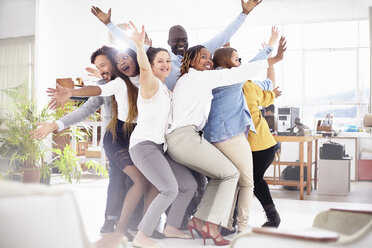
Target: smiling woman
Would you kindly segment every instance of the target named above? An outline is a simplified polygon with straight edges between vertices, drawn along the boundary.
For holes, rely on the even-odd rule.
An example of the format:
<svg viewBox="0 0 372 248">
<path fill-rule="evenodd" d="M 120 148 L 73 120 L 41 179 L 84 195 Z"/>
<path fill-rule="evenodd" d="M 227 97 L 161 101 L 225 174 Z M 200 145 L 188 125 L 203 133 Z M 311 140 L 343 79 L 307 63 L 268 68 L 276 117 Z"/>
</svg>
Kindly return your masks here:
<svg viewBox="0 0 372 248">
<path fill-rule="evenodd" d="M 211 53 L 203 45 L 200 45 L 189 48 L 185 53 L 181 66 L 180 76 L 173 92 L 173 118 L 171 126 L 167 133 L 166 137 L 168 144 L 168 152 L 171 157 L 178 162 L 198 172 L 211 178 L 207 185 L 203 196 L 194 217 L 189 223 L 190 232 L 193 228 L 202 233 L 204 237 L 211 236 L 217 245 L 226 245 L 230 242 L 222 238 L 218 230 L 218 225 L 227 226 L 230 212 L 239 176 L 239 172 L 228 158 L 214 146 L 203 139 L 203 134 L 202 130 L 206 123 L 211 108 L 212 90 L 218 87 L 236 84 L 254 76 L 259 72 L 265 70 L 270 62 L 270 64 L 278 62 L 277 58 L 253 62 L 231 69 L 213 70 L 213 65 Z M 203 221 L 207 222 L 203 227 Z M 210 158 L 207 160 L 203 158 Z"/>
<path fill-rule="evenodd" d="M 142 31 L 138 31 L 134 24 L 127 27 L 133 31 L 130 37 L 135 44 L 137 49 L 137 58 L 140 68 L 140 85 L 137 103 L 138 109 L 138 114 L 137 125 L 131 136 L 129 152 L 135 165 L 151 183 L 154 189 L 160 191 L 158 193 L 146 211 L 138 227 L 138 231 L 133 241 L 133 247 L 147 247 L 158 248 L 162 246 L 149 238 L 153 232 L 157 223 L 160 218 L 162 213 L 170 206 L 170 208 L 163 233 L 165 237 L 187 239 L 192 238 L 178 229 L 181 225 L 182 219 L 188 205 L 196 190 L 197 185 L 194 177 L 188 169 L 172 160 L 166 152 L 165 135 L 171 111 L 171 93 L 164 83 L 165 79 L 169 74 L 171 69 L 171 64 L 170 55 L 168 51 L 162 48 L 149 48 L 146 55 L 145 48 L 143 42 L 145 38 L 144 26 L 142 26 Z"/>
</svg>

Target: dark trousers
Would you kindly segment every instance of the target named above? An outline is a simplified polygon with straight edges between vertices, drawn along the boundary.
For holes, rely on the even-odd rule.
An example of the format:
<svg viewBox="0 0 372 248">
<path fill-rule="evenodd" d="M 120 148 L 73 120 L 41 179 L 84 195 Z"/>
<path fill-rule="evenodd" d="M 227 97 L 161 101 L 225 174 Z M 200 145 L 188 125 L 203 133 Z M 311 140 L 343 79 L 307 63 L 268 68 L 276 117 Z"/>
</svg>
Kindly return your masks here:
<svg viewBox="0 0 372 248">
<path fill-rule="evenodd" d="M 257 198 L 260 202 L 263 207 L 273 203 L 269 188 L 266 182 L 263 178 L 265 173 L 267 169 L 271 164 L 275 156 L 276 145 L 264 150 L 252 152 L 253 162 L 254 189 L 254 193 Z"/>
<path fill-rule="evenodd" d="M 109 181 L 107 193 L 107 197 L 105 215 L 105 220 L 114 220 L 118 221 L 120 217 L 123 205 L 123 202 L 127 192 L 133 184 L 132 180 L 116 166 L 112 164 L 114 164 L 109 158 Z M 142 218 L 143 214 L 143 200 L 141 200 L 136 209 L 132 215 L 127 225 L 130 230 L 136 230 L 138 225 Z"/>
<path fill-rule="evenodd" d="M 195 213 L 203 195 L 205 188 L 208 182 L 207 177 L 195 171 L 191 170 L 190 170 L 194 177 L 197 183 L 197 189 L 189 205 L 186 210 L 185 215 L 185 220 L 186 224 L 192 215 Z"/>
<path fill-rule="evenodd" d="M 117 138 L 114 140 L 110 131 L 106 131 L 103 141 L 106 155 L 109 161 L 109 181 L 107 193 L 107 197 L 105 215 L 105 220 L 114 220 L 118 221 L 120 217 L 125 197 L 128 190 L 132 187 L 133 183 L 131 179 L 122 170 L 128 165 L 134 165 L 130 158 L 128 150 L 129 146 L 129 136 L 123 130 L 124 122 L 118 120 L 116 128 Z M 132 215 L 128 225 L 129 229 L 135 229 L 142 218 L 143 206 L 143 202 L 139 203 L 138 207 Z"/>
<path fill-rule="evenodd" d="M 105 220 L 119 220 L 123 203 L 127 190 L 126 183 L 128 180 L 131 181 L 129 177 L 124 173 L 120 169 L 110 158 L 108 158 L 109 162 L 109 182 L 107 192 L 107 197 L 105 215 Z"/>
</svg>

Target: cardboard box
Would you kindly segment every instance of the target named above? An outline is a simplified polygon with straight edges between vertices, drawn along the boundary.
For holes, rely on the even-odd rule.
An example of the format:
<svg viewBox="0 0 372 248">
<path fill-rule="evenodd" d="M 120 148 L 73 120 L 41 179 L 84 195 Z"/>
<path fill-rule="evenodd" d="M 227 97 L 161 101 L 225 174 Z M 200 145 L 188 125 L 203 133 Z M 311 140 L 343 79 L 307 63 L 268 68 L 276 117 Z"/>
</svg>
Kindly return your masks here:
<svg viewBox="0 0 372 248">
<path fill-rule="evenodd" d="M 363 180 L 372 181 L 372 160 L 364 159 L 359 159 L 358 164 L 358 180 Z"/>
<path fill-rule="evenodd" d="M 319 159 L 319 169 L 318 174 L 319 172 L 318 195 L 341 195 L 346 196 L 350 191 L 350 163 L 351 159 L 337 160 Z"/>
</svg>

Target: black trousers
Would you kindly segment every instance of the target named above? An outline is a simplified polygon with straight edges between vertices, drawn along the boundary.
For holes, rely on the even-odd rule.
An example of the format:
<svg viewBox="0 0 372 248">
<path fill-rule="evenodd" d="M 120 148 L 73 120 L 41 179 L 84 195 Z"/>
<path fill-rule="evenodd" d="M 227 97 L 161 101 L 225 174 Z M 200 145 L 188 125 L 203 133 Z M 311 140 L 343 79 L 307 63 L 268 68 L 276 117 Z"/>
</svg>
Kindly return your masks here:
<svg viewBox="0 0 372 248">
<path fill-rule="evenodd" d="M 264 150 L 252 152 L 253 162 L 254 189 L 254 193 L 257 198 L 260 202 L 263 207 L 274 203 L 273 202 L 269 188 L 266 182 L 263 178 L 265 173 L 267 169 L 271 164 L 275 156 L 276 145 Z"/>
<path fill-rule="evenodd" d="M 109 161 L 109 181 L 107 193 L 107 197 L 105 215 L 105 220 L 119 220 L 121 213 L 124 199 L 128 190 L 132 187 L 133 183 L 131 179 L 123 172 L 125 166 L 133 164 L 130 158 L 128 150 L 129 150 L 129 139 L 130 133 L 129 134 L 124 133 L 123 128 L 124 123 L 118 119 L 116 129 L 117 137 L 114 141 L 111 131 L 106 131 L 103 141 L 106 155 Z M 143 203 L 140 203 L 139 206 L 132 215 L 128 225 L 129 229 L 135 229 L 142 218 L 143 207 Z"/>
</svg>

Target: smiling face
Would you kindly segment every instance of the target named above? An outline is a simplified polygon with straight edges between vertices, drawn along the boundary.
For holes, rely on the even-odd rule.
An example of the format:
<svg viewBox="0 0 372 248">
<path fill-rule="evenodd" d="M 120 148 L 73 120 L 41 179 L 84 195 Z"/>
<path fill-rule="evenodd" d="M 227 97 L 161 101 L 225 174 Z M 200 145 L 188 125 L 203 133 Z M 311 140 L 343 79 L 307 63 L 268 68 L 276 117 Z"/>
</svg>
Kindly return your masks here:
<svg viewBox="0 0 372 248">
<path fill-rule="evenodd" d="M 120 52 L 122 53 L 118 53 L 115 57 L 115 62 L 118 70 L 125 75 L 129 77 L 137 76 L 136 75 L 136 67 L 135 63 L 129 54 L 128 54 L 124 52 Z"/>
<path fill-rule="evenodd" d="M 153 60 L 152 62 L 151 60 L 151 67 L 154 75 L 159 78 L 163 83 L 165 79 L 169 74 L 171 70 L 171 60 L 168 52 L 164 51 L 160 51 L 158 52 L 157 52 Z"/>
<path fill-rule="evenodd" d="M 103 79 L 107 82 L 108 82 L 116 78 L 113 66 L 111 62 L 106 55 L 98 55 L 95 59 L 94 63 L 97 68 L 99 71 Z"/>
<path fill-rule="evenodd" d="M 195 60 L 191 62 L 191 67 L 199 71 L 210 70 L 214 69 L 213 68 L 212 54 L 205 48 L 202 48 L 199 55 Z"/>
<path fill-rule="evenodd" d="M 173 26 L 169 31 L 169 34 L 168 43 L 171 48 L 171 49 L 174 54 L 183 56 L 185 52 L 188 48 L 188 39 L 186 31 L 182 26 L 178 25 L 175 25 L 177 26 Z"/>
<path fill-rule="evenodd" d="M 239 67 L 241 64 L 239 56 L 238 58 L 238 53 L 235 51 L 234 50 L 231 57 L 231 61 L 232 63 L 235 67 Z"/>
</svg>

